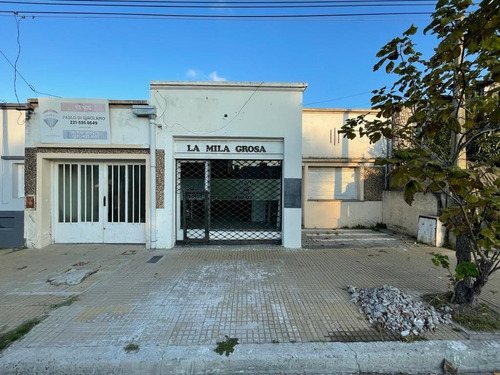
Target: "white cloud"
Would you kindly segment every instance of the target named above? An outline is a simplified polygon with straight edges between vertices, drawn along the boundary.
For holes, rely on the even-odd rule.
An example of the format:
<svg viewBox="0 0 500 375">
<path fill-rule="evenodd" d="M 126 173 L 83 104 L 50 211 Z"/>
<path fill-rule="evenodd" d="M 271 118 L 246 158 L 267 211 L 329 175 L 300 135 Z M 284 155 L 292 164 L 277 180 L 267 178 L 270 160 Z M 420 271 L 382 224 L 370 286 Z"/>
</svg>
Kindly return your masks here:
<svg viewBox="0 0 500 375">
<path fill-rule="evenodd" d="M 227 79 L 219 76 L 216 71 L 215 71 L 211 73 L 210 72 L 209 77 L 211 81 L 227 81 Z"/>
<path fill-rule="evenodd" d="M 199 76 L 199 72 L 193 69 L 188 69 L 186 73 L 187 77 L 191 79 L 194 79 L 198 77 Z"/>
<path fill-rule="evenodd" d="M 201 71 L 194 69 L 188 69 L 186 72 L 186 77 L 191 80 L 210 81 L 227 81 L 227 79 L 218 75 L 219 74 L 215 71 L 214 71 L 207 75 L 207 74 Z"/>
</svg>

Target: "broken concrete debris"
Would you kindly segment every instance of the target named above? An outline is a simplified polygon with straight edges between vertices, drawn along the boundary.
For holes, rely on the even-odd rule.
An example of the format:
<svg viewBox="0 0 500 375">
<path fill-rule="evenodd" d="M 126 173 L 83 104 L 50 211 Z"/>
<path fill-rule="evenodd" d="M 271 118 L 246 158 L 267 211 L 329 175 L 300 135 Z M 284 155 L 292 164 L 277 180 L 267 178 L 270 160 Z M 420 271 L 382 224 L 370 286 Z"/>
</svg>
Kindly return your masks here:
<svg viewBox="0 0 500 375">
<path fill-rule="evenodd" d="M 97 270 L 93 269 L 80 269 L 78 270 L 74 268 L 70 268 L 61 275 L 51 278 L 46 281 L 55 286 L 64 285 L 77 285 L 81 283 L 85 279 L 89 276 L 97 272 Z"/>
<path fill-rule="evenodd" d="M 359 288 L 352 286 L 348 286 L 348 291 L 351 295 L 351 301 L 360 306 L 359 312 L 366 315 L 371 324 L 378 324 L 392 331 L 399 332 L 402 337 L 413 335 L 419 335 L 427 331 L 433 331 L 439 323 L 449 324 L 451 321 L 451 315 L 447 313 L 441 314 L 435 310 L 433 306 L 424 306 L 420 301 L 416 301 L 412 298 L 397 288 L 392 286 L 384 285 L 385 286 L 372 288 Z"/>
</svg>

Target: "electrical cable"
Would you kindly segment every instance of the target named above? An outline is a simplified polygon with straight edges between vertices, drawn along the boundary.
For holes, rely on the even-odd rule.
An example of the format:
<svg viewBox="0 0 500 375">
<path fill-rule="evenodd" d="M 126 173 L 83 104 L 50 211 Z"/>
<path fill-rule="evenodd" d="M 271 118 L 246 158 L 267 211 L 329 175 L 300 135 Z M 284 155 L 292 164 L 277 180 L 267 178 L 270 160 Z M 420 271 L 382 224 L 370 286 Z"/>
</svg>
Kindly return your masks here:
<svg viewBox="0 0 500 375">
<path fill-rule="evenodd" d="M 1 49 L 0 52 L 0 53 L 6 60 L 15 70 L 19 76 L 34 93 L 38 95 L 41 95 L 53 97 L 61 97 L 56 95 L 41 92 L 35 89 L 33 85 L 28 82 L 25 78 L 14 65 L 8 58 Z"/>
<path fill-rule="evenodd" d="M 14 67 L 14 80 L 13 84 L 14 88 L 14 93 L 17 100 L 17 103 L 20 104 L 20 103 L 17 91 L 17 66 L 20 56 L 21 52 L 20 35 L 20 23 L 24 16 L 21 16 L 19 19 L 15 14 L 15 19 L 17 32 L 17 36 L 16 39 L 18 47 L 18 51 L 16 57 L 13 67 Z"/>
<path fill-rule="evenodd" d="M 325 100 L 315 102 L 307 103 L 303 104 L 304 106 L 317 104 L 324 103 L 332 101 L 340 100 L 354 97 L 363 95 L 370 94 L 373 92 L 371 91 L 366 91 L 368 92 L 364 92 L 351 95 L 347 96 L 341 97 Z"/>
<path fill-rule="evenodd" d="M 114 3 L 149 4 L 166 4 L 164 3 L 173 4 L 300 4 L 333 3 L 331 4 L 340 3 L 385 3 L 390 4 L 396 2 L 418 3 L 419 2 L 428 2 L 433 0 L 308 0 L 302 1 L 298 0 L 282 1 L 209 1 L 180 1 L 172 0 L 174 1 L 150 0 L 64 0 L 67 2 L 74 2 L 78 3 L 82 2 L 93 3 Z M 62 0 L 45 0 L 51 2 L 57 2 Z"/>
<path fill-rule="evenodd" d="M 433 2 L 421 2 L 414 4 L 402 3 L 400 2 L 388 4 L 378 4 L 374 3 L 362 4 L 345 4 L 331 3 L 327 4 L 323 3 L 317 4 L 296 4 L 286 5 L 282 4 L 272 5 L 244 5 L 240 4 L 236 5 L 226 5 L 223 3 L 212 4 L 194 5 L 160 4 L 162 5 L 150 4 L 129 5 L 110 3 L 112 4 L 100 3 L 83 3 L 73 4 L 65 2 L 57 2 L 52 3 L 42 2 L 14 1 L 2 1 L 2 3 L 8 4 L 33 5 L 85 7 L 122 7 L 133 8 L 178 8 L 201 9 L 283 9 L 306 8 L 340 8 L 381 7 L 429 6 L 433 6 Z"/>
<path fill-rule="evenodd" d="M 170 126 L 168 124 L 166 128 L 173 128 L 174 126 L 178 126 L 190 133 L 194 135 L 204 136 L 218 132 L 224 129 L 232 123 L 240 114 L 245 107 L 260 88 L 264 83 L 262 80 L 247 99 L 242 105 L 237 112 L 227 123 L 220 127 L 216 129 L 206 132 L 194 132 L 186 127 L 179 123 L 175 123 Z M 156 89 L 154 95 L 159 95 L 166 103 L 166 98 Z M 161 116 L 162 118 L 165 112 L 163 112 Z"/>
<path fill-rule="evenodd" d="M 385 12 L 353 13 L 340 13 L 318 14 L 295 14 L 261 15 L 217 15 L 195 14 L 176 14 L 154 13 L 110 12 L 96 12 L 74 11 L 57 11 L 19 10 L 15 11 L 11 10 L 2 10 L 0 13 L 9 13 L 11 14 L 16 12 L 21 15 L 54 16 L 64 17 L 73 16 L 98 16 L 104 18 L 115 18 L 135 16 L 149 18 L 160 18 L 167 19 L 186 18 L 211 20 L 228 19 L 236 20 L 247 19 L 293 19 L 326 18 L 355 17 L 366 16 L 413 15 L 429 15 L 433 12 Z"/>
</svg>

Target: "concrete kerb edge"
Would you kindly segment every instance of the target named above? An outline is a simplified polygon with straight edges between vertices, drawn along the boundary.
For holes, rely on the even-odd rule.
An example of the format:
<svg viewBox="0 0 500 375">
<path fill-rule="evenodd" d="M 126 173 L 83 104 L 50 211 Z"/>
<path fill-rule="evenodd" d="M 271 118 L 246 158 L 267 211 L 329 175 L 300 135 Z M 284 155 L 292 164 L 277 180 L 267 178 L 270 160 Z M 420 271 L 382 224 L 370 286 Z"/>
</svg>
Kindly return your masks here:
<svg viewBox="0 0 500 375">
<path fill-rule="evenodd" d="M 315 373 L 348 374 L 364 372 L 369 373 L 441 373 L 442 363 L 446 357 L 460 372 L 486 372 L 500 369 L 500 341 L 496 340 L 472 341 L 427 341 L 410 343 L 388 342 L 360 343 L 317 343 L 249 344 L 237 345 L 233 354 L 227 357 L 218 355 L 214 352 L 215 346 L 180 346 L 162 347 L 154 345 L 141 345 L 138 353 L 125 353 L 122 347 L 71 347 L 19 348 L 5 351 L 0 357 L 0 374 L 17 374 L 21 373 L 40 374 L 130 374 L 142 373 L 149 374 L 204 374 L 208 373 L 227 374 L 272 374 L 281 373 L 300 374 Z"/>
</svg>

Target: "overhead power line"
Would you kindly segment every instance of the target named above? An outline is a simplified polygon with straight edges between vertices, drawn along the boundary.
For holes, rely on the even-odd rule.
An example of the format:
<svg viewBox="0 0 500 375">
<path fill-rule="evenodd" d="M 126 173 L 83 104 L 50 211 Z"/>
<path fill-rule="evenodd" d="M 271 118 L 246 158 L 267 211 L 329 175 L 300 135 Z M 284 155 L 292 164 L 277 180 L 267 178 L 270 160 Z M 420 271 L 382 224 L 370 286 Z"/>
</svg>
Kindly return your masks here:
<svg viewBox="0 0 500 375">
<path fill-rule="evenodd" d="M 431 14 L 435 5 L 433 0 L 307 0 L 303 1 L 293 0 L 279 0 L 275 1 L 265 0 L 250 1 L 246 0 L 230 0 L 226 1 L 208 0 L 174 0 L 170 1 L 152 0 L 8 0 L 0 2 L 0 15 L 14 12 L 26 16 L 80 18 L 150 18 L 165 19 L 218 20 L 319 20 L 340 19 L 348 17 L 413 16 L 426 16 Z M 4 9 L 10 5 L 23 6 L 24 9 Z M 221 12 L 224 10 L 235 10 L 231 13 Z M 189 11 L 181 13 L 181 9 L 189 9 Z M 332 11 L 328 9 L 338 9 L 338 11 Z M 287 12 L 279 11 L 286 8 Z M 164 12 L 160 9 L 170 9 Z M 381 11 L 373 11 L 375 8 Z"/>
<path fill-rule="evenodd" d="M 20 73 L 16 65 L 13 64 L 10 60 L 4 53 L 1 49 L 0 53 L 11 66 L 14 70 L 15 74 L 17 74 L 34 93 L 38 95 L 43 95 L 47 96 L 58 97 L 57 95 L 41 92 L 35 89 L 35 87 L 27 81 L 25 77 Z M 16 97 L 19 103 L 19 99 L 17 98 L 17 94 L 16 92 Z"/>
<path fill-rule="evenodd" d="M 156 13 L 120 12 L 102 12 L 80 11 L 50 11 L 28 10 L 1 10 L 0 14 L 12 14 L 16 12 L 21 15 L 32 16 L 48 16 L 71 17 L 79 17 L 92 16 L 106 18 L 135 17 L 150 18 L 170 18 L 213 19 L 296 19 L 333 18 L 349 17 L 372 16 L 430 15 L 432 11 L 412 12 L 377 12 L 355 13 L 338 13 L 316 14 L 279 14 L 273 15 L 267 14 L 251 15 L 247 14 L 243 15 L 219 15 L 197 14 L 178 14 Z"/>
<path fill-rule="evenodd" d="M 225 1 L 203 0 L 185 0 L 187 1 L 179 0 L 167 1 L 161 0 L 66 0 L 63 2 L 80 3 L 93 3 L 98 4 L 105 3 L 110 4 L 114 3 L 125 4 L 191 4 L 248 4 L 252 5 L 259 4 L 322 4 L 320 3 L 329 4 L 347 4 L 370 3 L 377 3 L 390 5 L 390 4 L 399 2 L 406 3 L 410 5 L 415 3 L 428 2 L 435 4 L 435 1 L 427 0 L 306 0 L 302 1 L 298 0 L 283 0 L 271 1 L 267 0 L 255 1 L 238 1 L 231 0 Z M 46 0 L 47 3 L 57 2 L 61 2 L 61 0 Z M 21 1 L 12 1 L 17 2 Z"/>
<path fill-rule="evenodd" d="M 373 92 L 371 91 L 365 91 L 367 92 L 363 92 L 346 96 L 330 99 L 319 101 L 308 103 L 304 103 L 304 106 L 313 105 L 323 103 L 340 100 L 354 97 L 364 95 L 370 94 Z"/>
<path fill-rule="evenodd" d="M 33 5 L 56 6 L 86 7 L 133 8 L 179 8 L 202 9 L 275 9 L 312 8 L 376 8 L 385 7 L 431 6 L 435 5 L 431 2 L 423 2 L 411 3 L 399 1 L 385 4 L 380 2 L 358 3 L 343 3 L 331 1 L 322 1 L 318 2 L 314 1 L 302 2 L 259 2 L 255 3 L 245 2 L 223 2 L 219 3 L 197 2 L 176 2 L 145 4 L 141 3 L 132 5 L 105 1 L 97 3 L 87 2 L 82 3 L 58 2 L 50 2 L 10 1 L 1 1 L 5 4 Z"/>
</svg>

